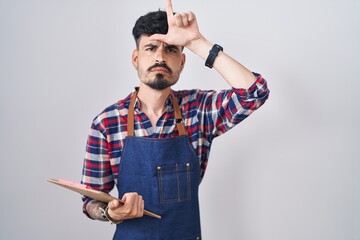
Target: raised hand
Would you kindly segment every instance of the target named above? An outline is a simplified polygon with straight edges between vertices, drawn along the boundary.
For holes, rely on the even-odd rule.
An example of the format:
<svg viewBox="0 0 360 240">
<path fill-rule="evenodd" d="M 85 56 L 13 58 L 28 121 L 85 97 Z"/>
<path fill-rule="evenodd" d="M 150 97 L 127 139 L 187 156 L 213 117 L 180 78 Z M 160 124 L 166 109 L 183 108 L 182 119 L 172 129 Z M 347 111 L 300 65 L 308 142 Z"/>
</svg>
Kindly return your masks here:
<svg viewBox="0 0 360 240">
<path fill-rule="evenodd" d="M 168 24 L 168 32 L 166 35 L 160 34 L 155 34 L 149 37 L 150 39 L 164 42 L 170 45 L 175 45 L 182 46 L 186 47 L 190 42 L 201 38 L 201 34 L 200 34 L 198 25 L 196 19 L 196 17 L 194 13 L 190 11 L 185 13 L 178 13 L 174 14 L 171 0 L 166 0 L 166 8 Z"/>
</svg>

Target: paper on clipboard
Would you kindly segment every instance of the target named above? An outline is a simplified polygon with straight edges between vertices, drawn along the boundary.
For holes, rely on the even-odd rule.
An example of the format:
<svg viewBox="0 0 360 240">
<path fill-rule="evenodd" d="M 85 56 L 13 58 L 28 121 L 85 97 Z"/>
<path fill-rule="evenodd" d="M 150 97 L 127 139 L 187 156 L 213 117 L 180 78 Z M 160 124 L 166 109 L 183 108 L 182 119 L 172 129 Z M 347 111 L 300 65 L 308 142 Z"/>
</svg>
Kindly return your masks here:
<svg viewBox="0 0 360 240">
<path fill-rule="evenodd" d="M 63 187 L 68 189 L 79 193 L 83 195 L 99 201 L 107 203 L 115 199 L 119 200 L 120 202 L 121 203 L 125 203 L 124 202 L 106 193 L 89 188 L 85 185 L 77 183 L 74 183 L 70 181 L 65 180 L 47 179 L 47 181 Z M 161 218 L 161 216 L 146 210 L 144 210 L 144 214 L 153 217 L 157 218 Z"/>
</svg>

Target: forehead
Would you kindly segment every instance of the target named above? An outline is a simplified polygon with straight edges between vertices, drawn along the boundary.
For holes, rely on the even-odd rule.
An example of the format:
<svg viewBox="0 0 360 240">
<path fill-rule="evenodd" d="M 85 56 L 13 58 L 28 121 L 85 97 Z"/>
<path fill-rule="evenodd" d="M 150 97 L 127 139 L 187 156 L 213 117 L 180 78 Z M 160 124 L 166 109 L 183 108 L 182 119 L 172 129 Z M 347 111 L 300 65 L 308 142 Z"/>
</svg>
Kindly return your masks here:
<svg viewBox="0 0 360 240">
<path fill-rule="evenodd" d="M 159 46 L 160 45 L 164 45 L 164 47 L 171 46 L 175 46 L 175 47 L 180 49 L 183 47 L 175 45 L 170 45 L 164 42 L 157 40 L 151 40 L 150 37 L 151 36 L 143 35 L 139 38 L 139 46 L 140 48 L 146 46 L 150 44 Z"/>
</svg>

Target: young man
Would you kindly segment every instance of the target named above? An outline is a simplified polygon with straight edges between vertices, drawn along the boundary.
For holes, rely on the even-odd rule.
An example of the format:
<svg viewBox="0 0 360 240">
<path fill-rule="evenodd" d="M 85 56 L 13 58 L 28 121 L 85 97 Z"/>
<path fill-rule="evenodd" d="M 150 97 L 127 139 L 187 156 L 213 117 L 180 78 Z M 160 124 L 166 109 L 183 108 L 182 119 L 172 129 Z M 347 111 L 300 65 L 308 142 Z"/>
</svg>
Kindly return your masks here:
<svg viewBox="0 0 360 240">
<path fill-rule="evenodd" d="M 87 143 L 87 150 L 84 163 L 82 183 L 107 193 L 116 185 L 121 199 L 125 202 L 124 206 L 116 200 L 106 204 L 84 197 L 84 211 L 90 218 L 109 221 L 118 225 L 113 239 L 131 240 L 138 239 L 201 239 L 198 197 L 198 187 L 206 169 L 211 144 L 213 139 L 236 125 L 261 106 L 267 100 L 269 92 L 265 81 L 261 76 L 250 71 L 222 51 L 222 47 L 212 44 L 200 33 L 195 15 L 191 12 L 173 14 L 171 0 L 166 0 L 166 12 L 162 11 L 151 12 L 139 18 L 134 27 L 133 32 L 137 48 L 133 51 L 132 62 L 138 73 L 140 84 L 136 91 L 106 109 L 94 119 Z M 232 87 L 227 91 L 208 91 L 196 90 L 174 91 L 171 88 L 178 80 L 185 63 L 185 56 L 182 51 L 184 47 L 201 57 L 209 68 L 214 67 Z M 143 216 L 144 204 L 146 209 L 160 215 L 161 219 Z"/>
</svg>

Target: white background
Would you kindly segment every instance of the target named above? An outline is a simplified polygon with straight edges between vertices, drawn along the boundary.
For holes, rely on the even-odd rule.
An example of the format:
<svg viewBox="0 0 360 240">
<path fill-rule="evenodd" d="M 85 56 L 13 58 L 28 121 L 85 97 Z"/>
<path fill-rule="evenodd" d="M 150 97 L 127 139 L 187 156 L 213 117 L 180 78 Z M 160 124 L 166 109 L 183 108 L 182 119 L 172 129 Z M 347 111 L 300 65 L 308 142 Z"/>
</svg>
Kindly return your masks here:
<svg viewBox="0 0 360 240">
<path fill-rule="evenodd" d="M 271 92 L 268 102 L 250 117 L 232 130 L 214 141 L 208 169 L 200 188 L 203 239 L 290 240 L 360 240 L 360 176 L 359 145 L 360 99 L 358 94 L 360 69 L 360 2 L 356 0 L 307 0 L 297 1 L 275 0 L 216 1 L 192 0 L 174 0 L 174 11 L 195 11 L 201 31 L 211 42 L 221 44 L 226 52 L 254 71 L 261 73 L 268 81 Z M 45 182 L 46 178 L 62 178 L 80 182 L 86 140 L 92 119 L 104 108 L 127 95 L 138 83 L 137 75 L 131 64 L 131 54 L 135 45 L 130 32 L 138 16 L 164 7 L 164 1 L 66 0 L 0 0 L 0 141 L 1 159 L 0 176 L 1 198 L 0 239 L 111 239 L 114 229 L 110 224 L 88 220 L 81 212 L 82 203 L 79 195 Z M 201 88 L 206 89 L 222 89 L 228 87 L 215 71 L 205 68 L 203 60 L 186 50 L 188 63 L 175 89 Z"/>
</svg>

